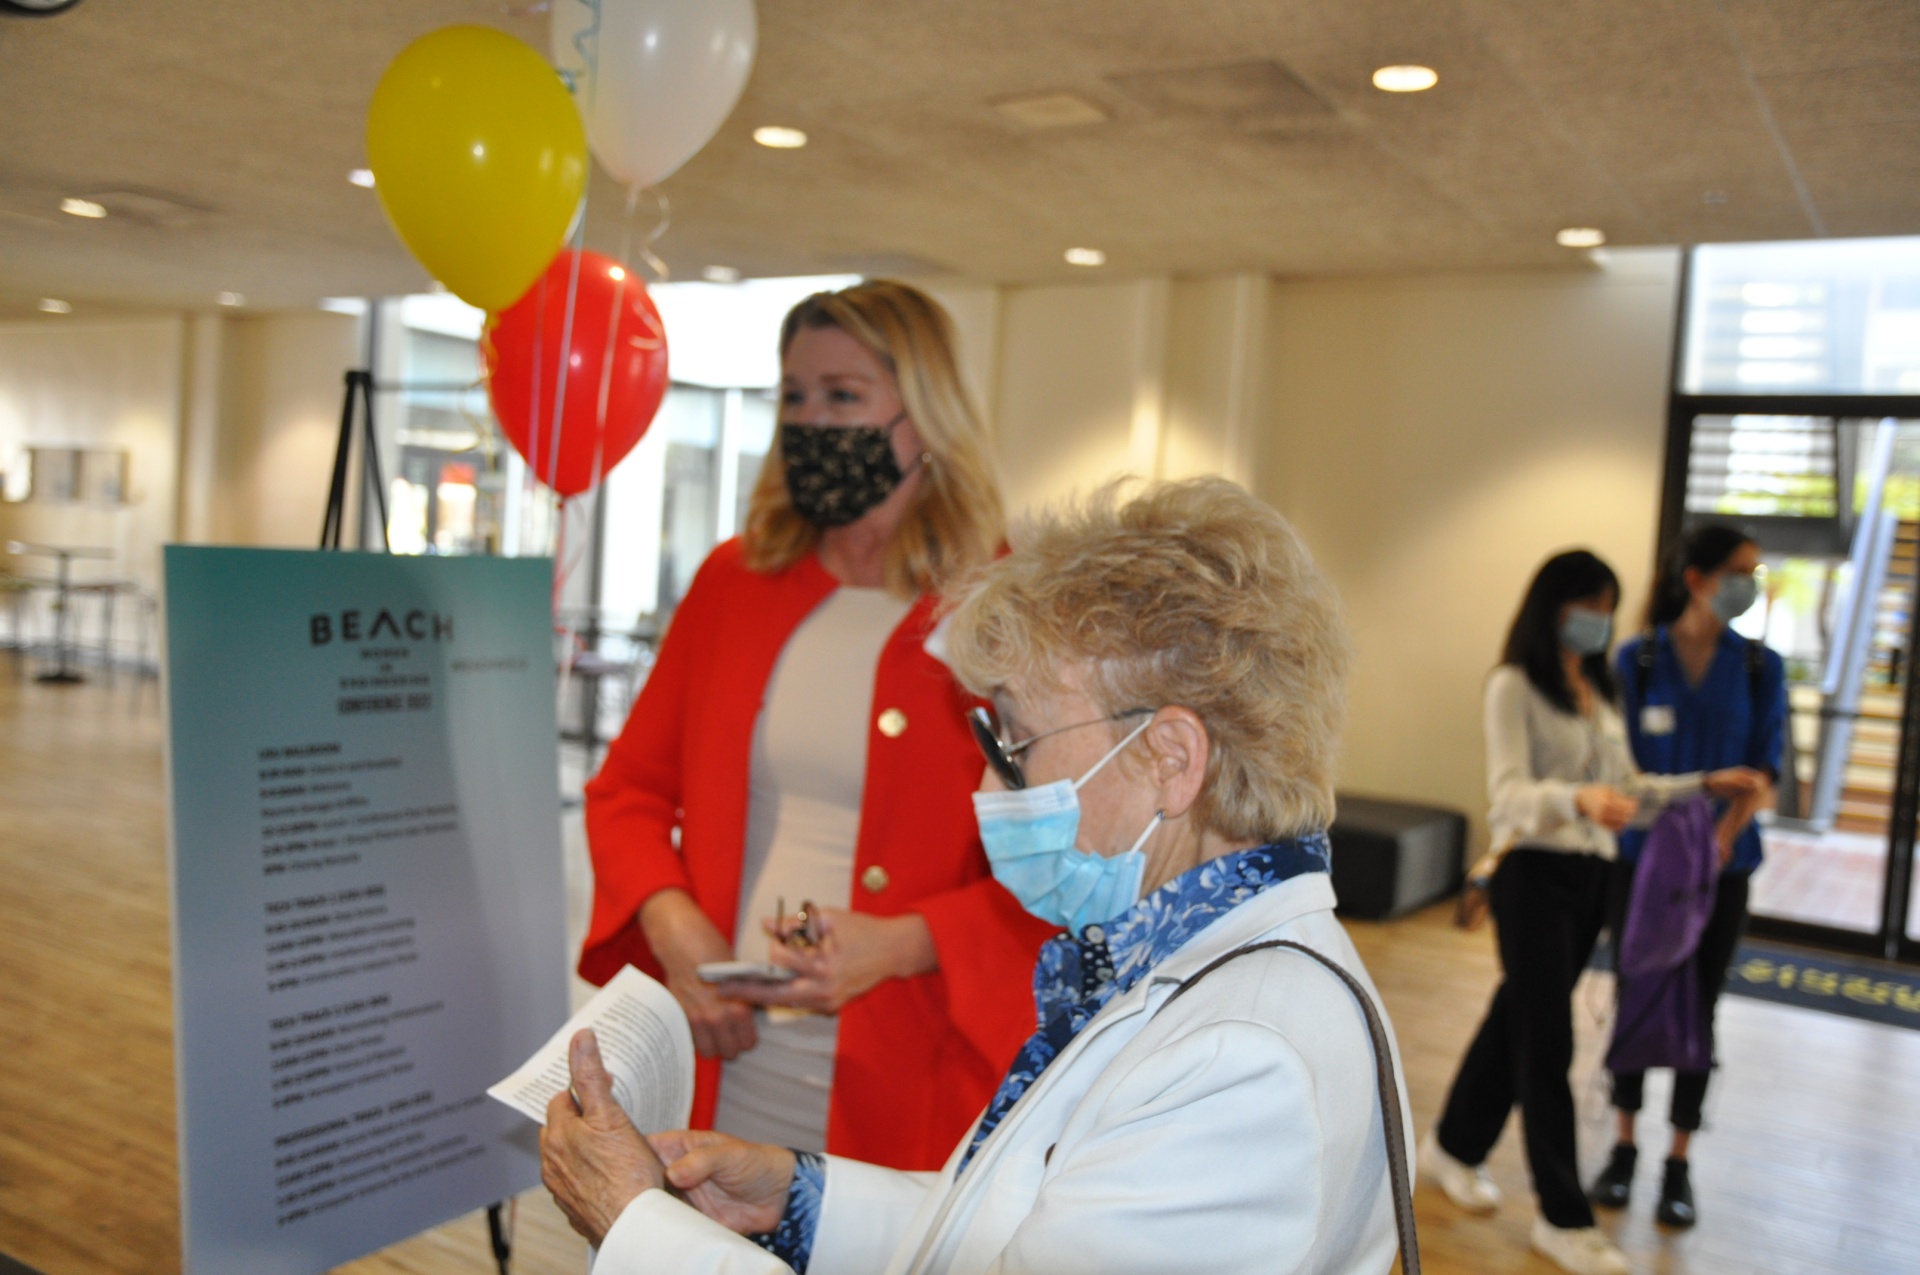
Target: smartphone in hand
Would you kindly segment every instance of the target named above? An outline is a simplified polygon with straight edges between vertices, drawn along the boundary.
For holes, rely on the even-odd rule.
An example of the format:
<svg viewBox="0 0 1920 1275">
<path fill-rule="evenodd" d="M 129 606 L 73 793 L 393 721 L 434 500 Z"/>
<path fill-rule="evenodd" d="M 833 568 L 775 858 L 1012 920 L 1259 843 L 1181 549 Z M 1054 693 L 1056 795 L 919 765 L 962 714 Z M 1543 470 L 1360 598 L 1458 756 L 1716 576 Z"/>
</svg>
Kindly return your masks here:
<svg viewBox="0 0 1920 1275">
<path fill-rule="evenodd" d="M 709 983 L 742 982 L 779 983 L 790 981 L 797 976 L 794 970 L 774 964 L 744 961 L 703 962 L 696 967 L 696 973 L 701 981 Z"/>
</svg>

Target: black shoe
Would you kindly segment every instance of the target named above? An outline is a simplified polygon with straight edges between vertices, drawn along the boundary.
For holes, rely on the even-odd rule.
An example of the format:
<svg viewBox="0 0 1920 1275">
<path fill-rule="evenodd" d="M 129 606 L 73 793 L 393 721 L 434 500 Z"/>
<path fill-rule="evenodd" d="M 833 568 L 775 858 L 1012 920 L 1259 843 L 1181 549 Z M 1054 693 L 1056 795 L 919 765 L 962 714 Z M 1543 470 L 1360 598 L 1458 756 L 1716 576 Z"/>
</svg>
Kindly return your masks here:
<svg viewBox="0 0 1920 1275">
<path fill-rule="evenodd" d="M 1698 1219 L 1690 1183 L 1688 1161 L 1684 1159 L 1670 1158 L 1666 1160 L 1660 1200 L 1656 1212 L 1656 1219 L 1663 1225 L 1675 1228 L 1691 1228 Z"/>
<path fill-rule="evenodd" d="M 1616 1144 L 1606 1167 L 1596 1179 L 1589 1191 L 1589 1198 L 1594 1205 L 1617 1209 L 1626 1207 L 1629 1201 L 1632 1181 L 1637 1162 L 1637 1146 L 1628 1144 Z"/>
</svg>

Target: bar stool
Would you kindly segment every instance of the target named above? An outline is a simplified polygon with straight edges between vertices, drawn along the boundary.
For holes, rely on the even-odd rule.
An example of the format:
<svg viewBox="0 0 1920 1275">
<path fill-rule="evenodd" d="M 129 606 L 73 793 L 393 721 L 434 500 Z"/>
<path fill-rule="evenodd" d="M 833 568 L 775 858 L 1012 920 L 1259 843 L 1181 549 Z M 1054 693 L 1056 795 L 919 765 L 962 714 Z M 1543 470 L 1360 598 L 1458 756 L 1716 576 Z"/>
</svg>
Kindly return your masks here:
<svg viewBox="0 0 1920 1275">
<path fill-rule="evenodd" d="M 137 587 L 129 580 L 97 580 L 71 585 L 70 593 L 83 598 L 97 598 L 100 604 L 101 631 L 97 651 L 101 665 L 111 676 L 114 666 L 113 653 L 116 599 L 122 595 L 137 592 Z M 84 637 L 76 632 L 75 647 L 84 649 Z"/>
<path fill-rule="evenodd" d="M 0 598 L 4 598 L 9 617 L 10 627 L 4 646 L 19 656 L 29 651 L 32 647 L 25 628 L 25 618 L 32 591 L 41 583 L 30 578 L 10 573 L 0 573 Z"/>
</svg>

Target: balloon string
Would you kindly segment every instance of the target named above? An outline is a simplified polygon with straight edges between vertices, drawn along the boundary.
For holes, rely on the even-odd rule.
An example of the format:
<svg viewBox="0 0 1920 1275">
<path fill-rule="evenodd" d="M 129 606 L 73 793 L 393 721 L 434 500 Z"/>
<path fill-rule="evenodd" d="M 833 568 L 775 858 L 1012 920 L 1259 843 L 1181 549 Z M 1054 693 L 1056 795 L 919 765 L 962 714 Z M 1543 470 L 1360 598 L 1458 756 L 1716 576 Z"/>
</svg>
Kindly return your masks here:
<svg viewBox="0 0 1920 1275">
<path fill-rule="evenodd" d="M 591 548 L 593 542 L 590 535 L 569 552 L 568 545 L 568 529 L 571 522 L 578 521 L 579 503 L 575 497 L 561 497 L 556 508 L 557 525 L 555 543 L 552 607 L 556 629 L 562 630 L 571 635 L 576 630 L 564 620 L 563 600 L 565 587 Z M 589 529 L 595 520 L 594 512 L 590 511 L 584 516 Z M 601 493 L 595 491 L 593 500 L 598 501 Z"/>
<path fill-rule="evenodd" d="M 671 208 L 667 196 L 656 187 L 647 187 L 647 193 L 651 195 L 657 206 L 655 220 L 640 249 L 640 255 L 654 274 L 658 282 L 669 282 L 671 273 L 665 261 L 652 251 L 652 245 L 664 235 L 671 224 Z M 629 189 L 628 219 L 631 224 L 637 190 Z"/>
<path fill-rule="evenodd" d="M 619 259 L 621 268 L 616 279 L 602 346 L 602 354 L 595 417 L 595 436 L 588 489 L 598 493 L 604 476 L 604 447 L 611 385 L 615 364 L 624 357 L 620 330 L 626 291 L 631 274 L 630 255 L 634 214 L 639 193 L 639 187 L 628 188 Z"/>
<path fill-rule="evenodd" d="M 577 304 L 579 275 L 582 261 L 586 216 L 586 199 L 583 194 L 581 211 L 577 219 L 572 245 L 568 285 L 563 320 L 552 417 L 553 426 L 548 451 L 548 466 L 543 480 L 557 491 L 558 465 L 565 422 L 564 407 L 570 376 L 572 337 Z"/>
<path fill-rule="evenodd" d="M 554 572 L 551 604 L 554 630 L 561 635 L 562 658 L 560 664 L 557 696 L 560 703 L 564 703 L 569 689 L 575 656 L 573 628 L 564 622 L 561 604 L 565 582 L 568 574 L 564 564 L 567 500 L 563 496 L 557 504 L 555 537 Z"/>
<path fill-rule="evenodd" d="M 589 110 L 597 97 L 598 75 L 598 46 L 602 19 L 601 0 L 575 0 L 591 14 L 590 22 L 579 30 L 572 39 L 572 44 L 582 63 L 582 74 L 587 83 Z"/>
<path fill-rule="evenodd" d="M 557 624 L 561 613 L 561 602 L 566 576 L 564 565 L 564 552 L 567 505 L 566 498 L 562 497 L 558 502 L 554 543 L 554 573 L 552 591 L 552 608 Z"/>
<path fill-rule="evenodd" d="M 525 454 L 527 464 L 522 478 L 523 498 L 521 509 L 521 543 L 523 547 L 533 544 L 536 525 L 534 512 L 542 502 L 538 480 L 540 443 L 542 433 L 541 406 L 543 401 L 545 314 L 548 302 L 549 286 L 545 271 L 535 286 L 534 340 L 530 390 L 527 402 L 528 427 Z M 542 548 L 546 547 L 546 528 L 541 528 Z"/>
</svg>

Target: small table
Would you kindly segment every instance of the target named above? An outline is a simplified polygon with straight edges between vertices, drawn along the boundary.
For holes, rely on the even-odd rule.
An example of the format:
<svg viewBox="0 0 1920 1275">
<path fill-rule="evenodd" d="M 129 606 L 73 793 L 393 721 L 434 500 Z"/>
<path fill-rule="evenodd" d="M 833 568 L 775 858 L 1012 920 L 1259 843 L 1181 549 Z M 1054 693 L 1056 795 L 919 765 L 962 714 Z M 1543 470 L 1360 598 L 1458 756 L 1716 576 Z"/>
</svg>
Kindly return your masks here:
<svg viewBox="0 0 1920 1275">
<path fill-rule="evenodd" d="M 71 589 L 70 564 L 73 559 L 111 560 L 115 555 L 113 551 L 97 548 L 57 546 L 9 540 L 7 547 L 10 553 L 17 555 L 52 557 L 57 560 L 55 645 L 57 666 L 53 671 L 38 675 L 35 681 L 52 684 L 78 684 L 86 679 L 71 666 L 70 656 L 73 646 L 68 635 L 68 621 Z"/>
</svg>

